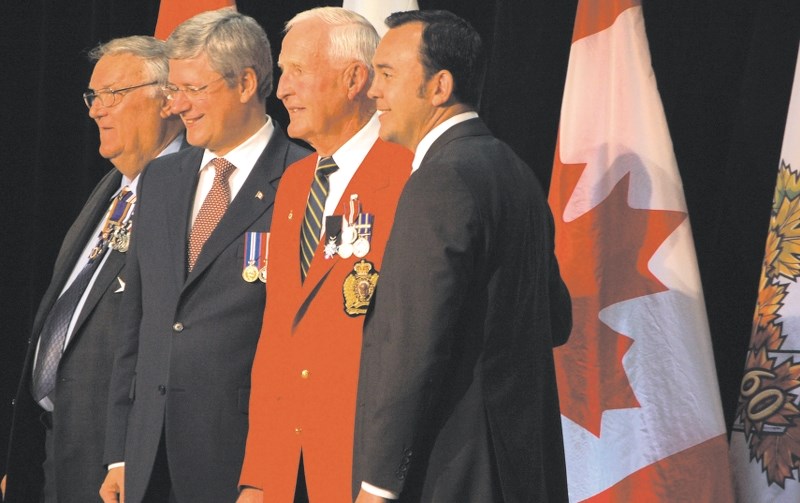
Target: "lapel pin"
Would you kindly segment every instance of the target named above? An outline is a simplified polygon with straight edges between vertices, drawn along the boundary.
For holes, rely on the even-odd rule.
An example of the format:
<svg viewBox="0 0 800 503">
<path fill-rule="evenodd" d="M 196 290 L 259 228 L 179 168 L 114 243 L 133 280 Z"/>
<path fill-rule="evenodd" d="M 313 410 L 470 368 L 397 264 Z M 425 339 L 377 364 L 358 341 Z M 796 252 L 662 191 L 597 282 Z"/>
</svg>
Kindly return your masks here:
<svg viewBox="0 0 800 503">
<path fill-rule="evenodd" d="M 255 196 L 257 199 L 262 200 L 263 198 L 263 193 L 260 191 L 258 191 Z"/>
<path fill-rule="evenodd" d="M 292 220 L 293 216 L 293 211 L 292 213 L 291 209 L 288 215 L 288 219 L 291 220 Z"/>
</svg>

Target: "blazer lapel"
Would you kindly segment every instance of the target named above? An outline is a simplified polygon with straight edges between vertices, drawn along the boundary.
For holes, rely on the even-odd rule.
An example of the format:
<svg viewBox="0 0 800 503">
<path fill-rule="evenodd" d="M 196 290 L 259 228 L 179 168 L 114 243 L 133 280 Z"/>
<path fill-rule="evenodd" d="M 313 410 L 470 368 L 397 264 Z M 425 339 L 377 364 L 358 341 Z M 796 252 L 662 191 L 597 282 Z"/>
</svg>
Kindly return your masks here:
<svg viewBox="0 0 800 503">
<path fill-rule="evenodd" d="M 343 202 L 347 202 L 352 194 L 358 194 L 362 205 L 362 211 L 370 214 L 370 205 L 377 198 L 380 191 L 389 184 L 390 180 L 387 174 L 381 170 L 366 170 L 359 167 L 338 202 L 336 208 L 344 208 Z M 292 326 L 297 325 L 324 281 L 329 278 L 329 274 L 333 267 L 342 260 L 339 255 L 335 255 L 329 259 L 324 258 L 324 251 L 325 241 L 321 239 L 313 258 L 306 278 L 302 287 L 301 304 Z M 373 147 L 363 161 L 362 165 L 381 162 L 374 158 L 377 154 L 373 145 Z M 299 273 L 299 235 L 298 237 L 298 275 Z M 348 218 L 345 214 L 342 218 Z"/>
<path fill-rule="evenodd" d="M 102 266 L 87 296 L 76 323 L 73 332 L 73 338 L 78 334 L 80 329 L 103 296 L 107 294 L 108 288 L 112 286 L 112 282 L 117 284 L 120 273 L 125 265 L 125 254 L 110 249 L 106 252 L 110 254 Z M 124 287 L 120 282 L 120 291 L 112 293 L 121 295 Z M 72 337 L 67 346 L 67 351 L 72 344 Z"/>
<path fill-rule="evenodd" d="M 250 225 L 273 205 L 278 183 L 285 168 L 285 160 L 288 148 L 288 141 L 277 127 L 267 146 L 255 164 L 244 184 L 232 202 L 221 220 L 204 245 L 193 270 L 187 275 L 185 289 L 209 267 L 220 253 L 233 241 L 240 238 Z M 260 191 L 262 197 L 256 197 Z M 268 227 L 260 230 L 267 231 Z"/>
<path fill-rule="evenodd" d="M 172 262 L 176 265 L 175 269 L 177 284 L 183 284 L 186 279 L 188 235 L 190 228 L 190 219 L 194 196 L 198 181 L 198 174 L 203 153 L 203 149 L 193 147 L 175 171 L 174 176 L 180 178 L 180 183 L 173 184 L 178 188 L 178 192 L 171 197 L 167 203 L 168 212 L 165 217 L 172 246 L 170 252 L 172 256 Z"/>
<path fill-rule="evenodd" d="M 33 336 L 38 338 L 39 332 L 52 306 L 60 295 L 63 288 L 91 237 L 108 208 L 112 197 L 119 187 L 121 180 L 121 174 L 113 169 L 103 180 L 90 197 L 68 233 L 57 258 L 51 282 L 40 304 L 33 327 Z"/>
<path fill-rule="evenodd" d="M 440 137 L 436 139 L 429 149 L 422 161 L 423 163 L 445 145 L 454 139 L 469 136 L 481 136 L 490 135 L 491 133 L 480 118 L 472 118 L 457 124 L 444 132 Z"/>
</svg>

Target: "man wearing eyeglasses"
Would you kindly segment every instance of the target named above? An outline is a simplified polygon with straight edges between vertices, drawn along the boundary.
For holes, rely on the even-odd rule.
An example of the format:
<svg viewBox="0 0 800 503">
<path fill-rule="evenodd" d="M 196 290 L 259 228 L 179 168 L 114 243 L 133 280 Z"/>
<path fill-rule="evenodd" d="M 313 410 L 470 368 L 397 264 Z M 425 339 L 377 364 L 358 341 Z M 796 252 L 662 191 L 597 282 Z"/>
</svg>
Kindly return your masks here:
<svg viewBox="0 0 800 503">
<path fill-rule="evenodd" d="M 265 301 L 267 246 L 275 192 L 285 167 L 309 153 L 290 142 L 278 125 L 265 112 L 266 99 L 272 89 L 272 64 L 268 40 L 262 28 L 251 18 L 229 9 L 201 13 L 178 26 L 168 39 L 169 79 L 163 90 L 174 114 L 179 115 L 186 127 L 187 141 L 194 146 L 168 158 L 155 160 L 146 169 L 138 185 L 142 211 L 137 211 L 130 251 L 128 283 L 120 317 L 120 337 L 111 380 L 105 459 L 111 469 L 100 491 L 104 501 L 155 502 L 167 501 L 223 503 L 235 501 L 248 426 L 250 371 L 260 331 Z"/>
<path fill-rule="evenodd" d="M 84 100 L 99 129 L 101 155 L 115 166 L 98 184 L 64 239 L 49 286 L 39 306 L 16 398 L 8 458 L 8 484 L 4 501 L 35 502 L 83 502 L 97 500 L 97 487 L 106 475 L 102 463 L 108 383 L 110 377 L 117 312 L 126 282 L 126 240 L 131 236 L 130 218 L 135 208 L 138 176 L 148 162 L 156 157 L 180 149 L 183 139 L 181 122 L 169 114 L 169 106 L 157 86 L 167 80 L 168 66 L 164 43 L 151 37 L 129 37 L 110 41 L 92 50 L 89 57 L 96 62 Z"/>
</svg>

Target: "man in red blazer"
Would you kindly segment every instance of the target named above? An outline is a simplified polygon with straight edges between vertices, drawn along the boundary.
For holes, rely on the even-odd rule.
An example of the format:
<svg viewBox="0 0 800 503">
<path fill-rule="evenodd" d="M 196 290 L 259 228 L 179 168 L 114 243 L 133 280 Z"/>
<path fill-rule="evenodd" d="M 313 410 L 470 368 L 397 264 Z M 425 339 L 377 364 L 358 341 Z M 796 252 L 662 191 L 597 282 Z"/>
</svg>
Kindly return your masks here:
<svg viewBox="0 0 800 503">
<path fill-rule="evenodd" d="M 326 7 L 303 12 L 288 22 L 279 62 L 282 73 L 277 92 L 290 114 L 289 136 L 307 141 L 318 153 L 288 167 L 276 197 L 269 246 L 267 273 L 268 298 L 252 375 L 249 431 L 241 480 L 240 502 L 271 501 L 351 502 L 352 452 L 358 373 L 361 350 L 363 321 L 379 278 L 384 248 L 393 222 L 396 203 L 411 169 L 411 152 L 380 140 L 374 102 L 366 96 L 372 79 L 370 62 L 380 38 L 365 18 L 340 8 Z M 321 216 L 306 207 L 313 204 Z"/>
</svg>

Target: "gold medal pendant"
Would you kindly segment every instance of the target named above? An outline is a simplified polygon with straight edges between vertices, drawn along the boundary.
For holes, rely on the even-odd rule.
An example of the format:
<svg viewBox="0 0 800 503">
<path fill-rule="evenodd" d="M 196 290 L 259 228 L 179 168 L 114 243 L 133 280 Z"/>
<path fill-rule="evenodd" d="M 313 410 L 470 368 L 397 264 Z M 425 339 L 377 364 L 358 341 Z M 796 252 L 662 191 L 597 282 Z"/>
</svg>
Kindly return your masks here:
<svg viewBox="0 0 800 503">
<path fill-rule="evenodd" d="M 247 267 L 243 269 L 242 276 L 244 280 L 251 283 L 256 281 L 259 277 L 259 269 L 252 263 L 247 266 Z"/>
<path fill-rule="evenodd" d="M 344 307 L 345 313 L 349 316 L 354 317 L 366 314 L 375 290 L 379 276 L 379 271 L 373 271 L 374 267 L 372 263 L 362 259 L 354 265 L 353 272 L 349 273 L 344 282 L 343 287 Z"/>
</svg>

